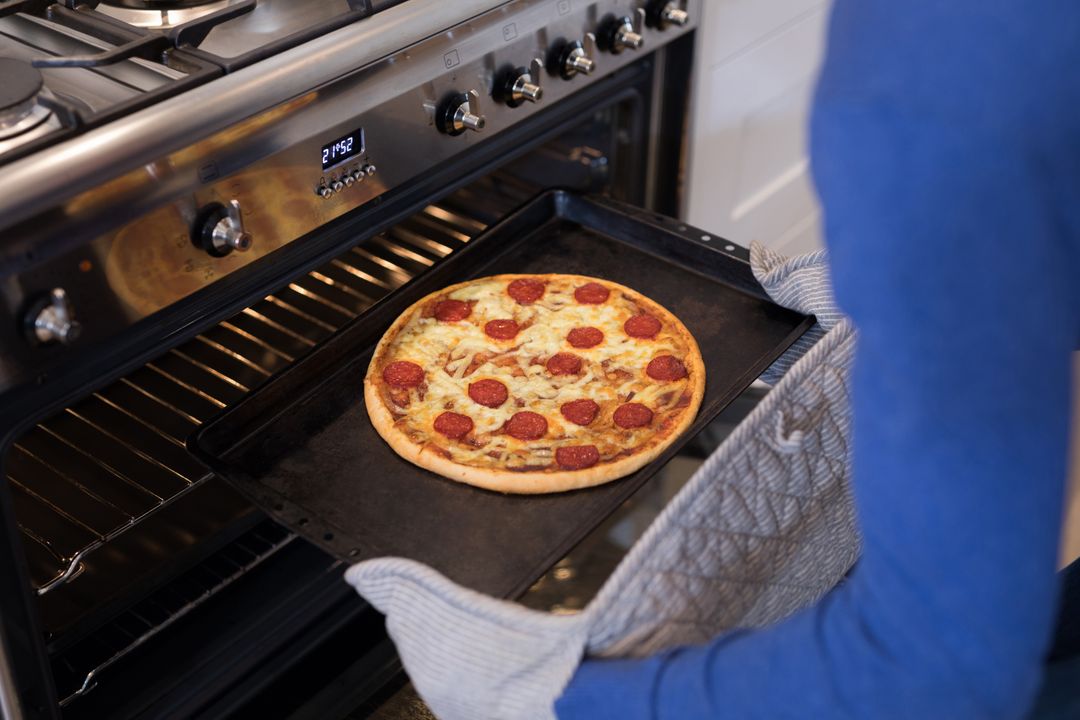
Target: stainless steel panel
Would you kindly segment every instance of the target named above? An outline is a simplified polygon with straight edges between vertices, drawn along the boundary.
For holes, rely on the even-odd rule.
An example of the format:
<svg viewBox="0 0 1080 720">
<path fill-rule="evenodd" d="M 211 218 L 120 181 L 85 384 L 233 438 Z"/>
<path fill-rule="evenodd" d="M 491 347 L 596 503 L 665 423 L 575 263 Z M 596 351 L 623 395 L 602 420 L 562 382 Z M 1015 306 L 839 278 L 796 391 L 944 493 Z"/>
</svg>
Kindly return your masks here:
<svg viewBox="0 0 1080 720">
<path fill-rule="evenodd" d="M 510 108 L 489 98 L 501 69 L 544 54 L 558 38 L 580 38 L 610 12 L 631 13 L 636 4 L 633 0 L 600 0 L 570 4 L 571 13 L 559 15 L 561 4 L 542 0 L 517 0 L 251 118 L 204 140 L 65 201 L 66 192 L 54 194 L 61 210 L 23 228 L 38 235 L 29 258 L 18 243 L 0 243 L 0 271 L 20 274 L 3 289 L 5 306 L 18 308 L 58 286 L 66 289 L 84 329 L 79 344 L 111 340 L 117 333 L 391 190 L 415 181 L 438 163 L 451 162 L 483 141 L 643 56 L 633 51 L 599 56 L 596 74 L 567 81 L 545 74 L 543 103 Z M 402 246 L 383 259 L 344 258 L 325 273 L 300 280 L 290 291 L 323 306 L 322 313 L 351 316 L 385 290 L 426 267 L 438 253 L 437 237 L 413 244 L 404 225 L 394 238 Z M 199 207 L 237 200 L 255 244 L 249 252 L 213 258 L 190 241 L 190 231 Z M 340 176 L 341 169 L 322 172 L 321 146 L 362 126 L 366 136 L 367 152 L 343 166 L 350 170 L 370 161 L 378 172 L 324 200 L 315 190 Z M 453 92 L 475 88 L 485 96 L 480 107 L 489 120 L 485 132 L 452 137 L 437 132 L 433 116 L 440 101 Z M 23 338 L 12 337 L 10 350 L 0 353 L 0 388 L 24 379 L 30 354 L 60 363 L 78 348 L 27 349 Z M 0 173 L 0 224 L 16 217 L 7 209 L 9 180 L 20 176 L 21 161 Z M 81 231 L 126 223 L 63 255 L 51 256 L 57 245 L 78 241 Z M 656 48 L 693 28 L 646 31 L 646 49 Z M 371 283 L 342 291 L 334 284 L 342 273 L 368 273 Z M 274 364 L 299 352 L 283 346 L 254 351 Z M 508 175 L 499 190 L 510 205 L 525 198 Z M 221 83 L 245 71 L 182 95 L 185 102 L 196 106 L 204 88 L 230 89 Z M 125 121 L 88 133 L 107 145 Z M 408 3 L 356 24 L 362 27 L 410 7 L 427 7 L 428 3 Z M 81 159 L 62 173 L 66 180 L 76 177 L 86 160 Z M 64 156 L 68 143 L 31 160 Z M 317 318 L 310 302 L 285 302 Z M 226 389 L 211 395 L 211 402 L 226 402 L 230 393 Z M 229 105 L 232 95 L 215 96 L 215 103 Z M 137 147 L 139 138 L 125 136 L 124 143 Z M 261 62 L 258 67 L 272 76 L 272 66 Z M 512 40 L 503 34 L 512 25 Z"/>
<path fill-rule="evenodd" d="M 0 180 L 0 215 L 6 224 L 21 221 L 74 194 L 96 187 L 105 178 L 145 165 L 222 129 L 273 107 L 444 30 L 461 20 L 503 4 L 506 0 L 457 0 L 451 3 L 406 3 L 257 64 L 53 148 L 51 152 L 10 164 Z"/>
</svg>

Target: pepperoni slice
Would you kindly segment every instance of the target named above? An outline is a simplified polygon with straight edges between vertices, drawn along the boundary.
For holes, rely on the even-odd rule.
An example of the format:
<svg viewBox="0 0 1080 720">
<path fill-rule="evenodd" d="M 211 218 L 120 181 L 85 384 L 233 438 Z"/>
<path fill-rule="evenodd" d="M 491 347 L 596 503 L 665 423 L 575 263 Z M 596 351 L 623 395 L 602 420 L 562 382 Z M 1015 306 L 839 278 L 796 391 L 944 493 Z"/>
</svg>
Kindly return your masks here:
<svg viewBox="0 0 1080 720">
<path fill-rule="evenodd" d="M 672 381 L 681 379 L 687 376 L 687 371 L 685 366 L 681 360 L 669 355 L 663 355 L 655 358 L 649 363 L 646 369 L 647 375 L 655 380 L 666 381 Z"/>
<path fill-rule="evenodd" d="M 472 419 L 465 415 L 452 412 L 443 412 L 434 420 L 434 429 L 441 434 L 451 439 L 459 439 L 471 432 L 474 426 Z"/>
<path fill-rule="evenodd" d="M 532 304 L 541 298 L 544 294 L 546 289 L 546 285 L 543 281 L 532 279 L 516 279 L 509 283 L 507 291 L 510 296 L 520 304 Z"/>
<path fill-rule="evenodd" d="M 577 374 L 581 371 L 582 365 L 582 359 L 578 356 L 572 353 L 556 353 L 547 360 L 546 367 L 549 373 L 553 375 L 572 375 Z"/>
<path fill-rule="evenodd" d="M 577 470 L 588 468 L 596 464 L 600 458 L 598 449 L 593 445 L 585 445 L 581 446 L 569 446 L 557 448 L 555 456 L 557 464 L 564 469 Z"/>
<path fill-rule="evenodd" d="M 610 290 L 601 284 L 595 282 L 591 282 L 577 288 L 574 293 L 575 299 L 582 304 L 600 304 L 605 302 L 608 298 L 610 294 Z"/>
<path fill-rule="evenodd" d="M 599 411 L 599 405 L 591 399 L 580 399 L 564 403 L 560 408 L 560 412 L 568 421 L 581 426 L 586 426 L 593 422 Z"/>
<path fill-rule="evenodd" d="M 434 310 L 434 314 L 437 319 L 442 322 L 455 322 L 463 320 L 471 314 L 471 304 L 463 301 L 451 299 L 447 299 L 437 303 Z"/>
<path fill-rule="evenodd" d="M 482 379 L 470 384 L 468 388 L 469 397 L 478 404 L 491 408 L 496 408 L 502 405 L 508 398 L 508 389 L 502 382 L 492 379 Z"/>
<path fill-rule="evenodd" d="M 622 405 L 615 410 L 613 417 L 615 424 L 623 428 L 628 429 L 642 427 L 649 425 L 652 421 L 654 415 L 653 411 L 643 404 L 637 403 L 628 403 Z"/>
<path fill-rule="evenodd" d="M 424 371 L 419 365 L 406 361 L 396 361 L 388 364 L 384 369 L 382 375 L 385 382 L 392 387 L 408 388 L 420 386 L 424 379 Z"/>
<path fill-rule="evenodd" d="M 513 339 L 520 331 L 520 326 L 514 320 L 508 319 L 497 319 L 489 321 L 485 324 L 484 329 L 485 334 L 494 339 L 507 340 Z"/>
<path fill-rule="evenodd" d="M 662 326 L 660 321 L 656 318 L 647 314 L 642 314 L 629 318 L 624 324 L 624 330 L 628 336 L 638 338 L 653 338 L 658 334 Z"/>
<path fill-rule="evenodd" d="M 573 329 L 567 334 L 567 339 L 572 346 L 576 348 L 591 348 L 596 346 L 603 342 L 604 336 L 603 332 L 597 328 L 593 327 L 582 327 Z"/>
<path fill-rule="evenodd" d="M 546 419 L 542 415 L 532 412 L 524 411 L 513 414 L 506 424 L 506 431 L 513 437 L 520 440 L 535 440 L 540 438 L 547 432 L 548 424 Z"/>
</svg>

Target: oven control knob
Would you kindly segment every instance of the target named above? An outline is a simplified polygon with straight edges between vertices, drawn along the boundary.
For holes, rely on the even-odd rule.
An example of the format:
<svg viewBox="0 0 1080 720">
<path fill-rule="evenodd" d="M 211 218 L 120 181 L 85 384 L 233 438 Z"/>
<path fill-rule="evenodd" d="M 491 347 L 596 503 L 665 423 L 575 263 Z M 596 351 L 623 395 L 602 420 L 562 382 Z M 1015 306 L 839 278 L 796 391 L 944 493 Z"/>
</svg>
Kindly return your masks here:
<svg viewBox="0 0 1080 720">
<path fill-rule="evenodd" d="M 378 171 L 375 165 L 368 163 L 361 168 L 362 172 L 369 176 L 373 175 Z"/>
<path fill-rule="evenodd" d="M 348 173 L 343 174 L 341 182 L 343 183 L 346 188 L 351 187 L 356 183 L 355 179 Z"/>
<path fill-rule="evenodd" d="M 486 119 L 480 110 L 479 101 L 479 95 L 475 90 L 471 90 L 467 93 L 456 94 L 444 101 L 436 113 L 436 125 L 440 132 L 454 136 L 462 134 L 467 130 L 482 131 L 486 124 Z"/>
<path fill-rule="evenodd" d="M 674 0 L 652 0 L 645 8 L 647 26 L 661 30 L 665 30 L 672 25 L 683 27 L 689 22 L 689 14 Z"/>
<path fill-rule="evenodd" d="M 329 199 L 333 194 L 333 190 L 329 187 L 324 184 L 318 187 L 316 191 L 319 196 L 324 199 Z"/>
<path fill-rule="evenodd" d="M 227 205 L 213 203 L 202 210 L 193 228 L 193 240 L 195 244 L 213 256 L 222 257 L 234 251 L 244 252 L 250 249 L 252 244 L 252 236 L 244 228 L 239 202 L 233 198 Z"/>
<path fill-rule="evenodd" d="M 626 49 L 636 50 L 642 47 L 644 39 L 641 33 L 645 17 L 645 11 L 639 8 L 635 12 L 633 18 L 627 16 L 617 17 L 613 15 L 608 16 L 601 24 L 597 37 L 598 44 L 601 49 L 616 54 L 620 53 Z"/>
<path fill-rule="evenodd" d="M 76 340 L 81 331 L 81 324 L 75 320 L 73 309 L 65 291 L 61 288 L 55 288 L 45 297 L 40 299 L 31 306 L 26 319 L 27 328 L 32 340 L 39 344 L 58 343 L 68 345 Z"/>
<path fill-rule="evenodd" d="M 561 41 L 555 45 L 549 57 L 549 71 L 553 74 L 557 74 L 565 80 L 570 80 L 579 74 L 590 75 L 595 69 L 595 62 L 593 58 L 595 54 L 596 38 L 592 33 L 587 33 L 583 42 L 575 41 L 571 42 Z"/>
<path fill-rule="evenodd" d="M 501 81 L 497 85 L 498 97 L 510 107 L 518 107 L 526 102 L 536 103 L 542 99 L 543 91 L 541 84 L 543 61 L 537 58 L 531 62 L 529 67 L 520 67 L 511 69 L 505 73 Z"/>
</svg>

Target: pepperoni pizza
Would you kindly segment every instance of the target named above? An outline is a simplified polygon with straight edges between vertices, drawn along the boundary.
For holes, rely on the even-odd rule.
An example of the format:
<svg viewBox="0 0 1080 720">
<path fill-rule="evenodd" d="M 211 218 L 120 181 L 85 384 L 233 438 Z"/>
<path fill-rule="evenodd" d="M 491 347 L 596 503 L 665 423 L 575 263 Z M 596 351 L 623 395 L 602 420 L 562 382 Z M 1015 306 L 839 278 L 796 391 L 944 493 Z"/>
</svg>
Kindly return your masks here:
<svg viewBox="0 0 1080 720">
<path fill-rule="evenodd" d="M 674 315 L 641 294 L 614 282 L 575 275 L 497 275 L 451 286 L 419 300 L 400 316 L 377 345 L 365 381 L 365 403 L 374 426 L 399 456 L 448 478 L 497 491 L 517 493 L 550 493 L 596 485 L 627 475 L 653 460 L 693 423 L 705 390 L 704 365 L 695 339 Z"/>
</svg>

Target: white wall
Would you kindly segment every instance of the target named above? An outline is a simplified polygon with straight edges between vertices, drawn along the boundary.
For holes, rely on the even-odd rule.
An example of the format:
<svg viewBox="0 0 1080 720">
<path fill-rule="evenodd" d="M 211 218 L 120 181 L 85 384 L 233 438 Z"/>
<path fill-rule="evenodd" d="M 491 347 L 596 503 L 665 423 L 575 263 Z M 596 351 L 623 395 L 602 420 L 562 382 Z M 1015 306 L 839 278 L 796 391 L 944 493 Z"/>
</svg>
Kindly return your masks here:
<svg viewBox="0 0 1080 720">
<path fill-rule="evenodd" d="M 820 247 L 819 210 L 809 175 L 805 144 L 809 102 L 823 52 L 829 0 L 705 0 L 695 71 L 695 95 L 690 152 L 686 218 L 692 224 L 745 245 L 756 239 L 788 255 Z"/>
<path fill-rule="evenodd" d="M 1069 490 L 1065 507 L 1062 543 L 1061 548 L 1061 567 L 1080 559 L 1080 353 L 1073 353 L 1073 409 L 1071 422 L 1072 434 Z"/>
</svg>

